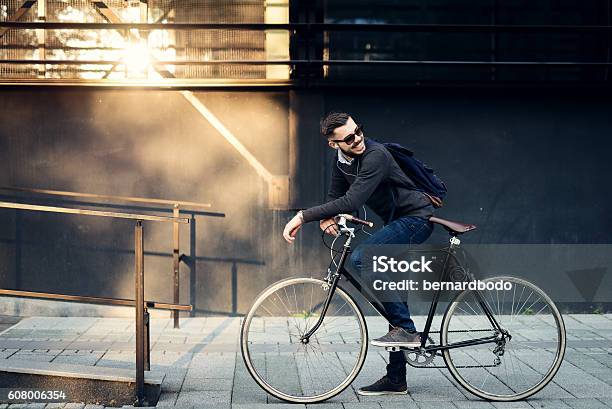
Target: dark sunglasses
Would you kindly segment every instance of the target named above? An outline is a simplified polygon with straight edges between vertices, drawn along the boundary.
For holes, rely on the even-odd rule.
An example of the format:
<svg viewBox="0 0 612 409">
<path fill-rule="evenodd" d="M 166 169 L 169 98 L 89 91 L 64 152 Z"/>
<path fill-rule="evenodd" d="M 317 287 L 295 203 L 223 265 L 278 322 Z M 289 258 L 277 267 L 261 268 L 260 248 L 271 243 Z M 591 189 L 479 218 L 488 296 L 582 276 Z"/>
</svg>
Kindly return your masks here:
<svg viewBox="0 0 612 409">
<path fill-rule="evenodd" d="M 343 142 L 347 144 L 347 145 L 351 145 L 354 143 L 356 135 L 357 136 L 361 136 L 363 135 L 364 127 L 361 125 L 357 124 L 357 127 L 356 127 L 354 132 L 349 134 L 345 137 L 342 139 L 335 140 L 333 139 L 330 141 L 338 143 Z"/>
</svg>

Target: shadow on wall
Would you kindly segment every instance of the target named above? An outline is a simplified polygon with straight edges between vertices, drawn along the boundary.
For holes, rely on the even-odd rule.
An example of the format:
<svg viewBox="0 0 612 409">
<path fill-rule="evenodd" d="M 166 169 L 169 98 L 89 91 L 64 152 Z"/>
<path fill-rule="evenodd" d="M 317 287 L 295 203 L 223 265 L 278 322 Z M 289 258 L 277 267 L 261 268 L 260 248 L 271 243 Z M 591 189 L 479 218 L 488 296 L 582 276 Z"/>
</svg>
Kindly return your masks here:
<svg viewBox="0 0 612 409">
<path fill-rule="evenodd" d="M 273 269 L 287 260 L 271 259 L 278 242 L 276 231 L 285 218 L 266 208 L 267 187 L 247 163 L 223 138 L 177 91 L 33 91 L 5 90 L 0 106 L 0 137 L 3 149 L 3 185 L 7 185 L 103 194 L 172 199 L 214 204 L 212 210 L 226 213 L 226 219 L 196 217 L 196 231 L 184 226 L 181 232 L 181 250 L 185 255 L 181 273 L 181 302 L 194 302 L 197 312 L 240 313 L 239 299 L 250 299 L 280 274 Z M 0 239 L 1 287 L 27 290 L 126 298 L 133 298 L 133 222 L 80 216 L 0 210 L 0 218 L 4 227 Z M 195 94 L 241 142 L 274 174 L 288 174 L 288 97 L 286 93 L 213 93 Z M 146 298 L 160 301 L 172 301 L 172 224 L 145 222 L 145 272 Z M 196 242 L 190 244 L 192 234 Z"/>
</svg>

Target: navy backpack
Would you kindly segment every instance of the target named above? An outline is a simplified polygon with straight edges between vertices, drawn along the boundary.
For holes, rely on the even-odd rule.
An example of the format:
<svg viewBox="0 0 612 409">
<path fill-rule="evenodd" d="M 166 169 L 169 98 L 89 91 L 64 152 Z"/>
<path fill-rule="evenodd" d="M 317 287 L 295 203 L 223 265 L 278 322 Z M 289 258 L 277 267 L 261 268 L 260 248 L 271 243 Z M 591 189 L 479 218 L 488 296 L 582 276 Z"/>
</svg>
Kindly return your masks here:
<svg viewBox="0 0 612 409">
<path fill-rule="evenodd" d="M 414 157 L 414 153 L 410 150 L 397 143 L 382 143 L 391 154 L 401 169 L 415 184 L 418 190 L 424 193 L 430 200 L 435 208 L 443 207 L 443 200 L 447 193 L 447 189 L 444 183 L 439 177 L 434 174 L 434 170 L 429 167 Z"/>
</svg>

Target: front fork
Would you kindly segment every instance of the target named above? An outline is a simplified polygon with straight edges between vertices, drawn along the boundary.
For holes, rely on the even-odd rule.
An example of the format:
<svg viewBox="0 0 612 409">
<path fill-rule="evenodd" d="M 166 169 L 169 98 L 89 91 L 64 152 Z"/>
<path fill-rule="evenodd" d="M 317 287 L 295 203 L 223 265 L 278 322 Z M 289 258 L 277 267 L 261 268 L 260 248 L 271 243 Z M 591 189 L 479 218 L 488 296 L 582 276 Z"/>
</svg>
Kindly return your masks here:
<svg viewBox="0 0 612 409">
<path fill-rule="evenodd" d="M 354 232 L 354 228 L 350 228 L 346 227 L 346 220 L 342 220 L 345 218 L 340 218 L 338 224 L 341 228 L 341 233 L 347 235 L 347 239 L 343 246 L 343 248 L 339 262 L 336 271 L 332 273 L 329 269 L 325 285 L 329 285 L 328 294 L 324 304 L 319 318 L 313 327 L 308 332 L 301 336 L 300 340 L 303 344 L 307 344 L 310 338 L 319 328 L 322 324 L 338 284 L 340 277 L 340 272 L 344 265 L 349 254 L 351 241 L 355 237 Z"/>
</svg>

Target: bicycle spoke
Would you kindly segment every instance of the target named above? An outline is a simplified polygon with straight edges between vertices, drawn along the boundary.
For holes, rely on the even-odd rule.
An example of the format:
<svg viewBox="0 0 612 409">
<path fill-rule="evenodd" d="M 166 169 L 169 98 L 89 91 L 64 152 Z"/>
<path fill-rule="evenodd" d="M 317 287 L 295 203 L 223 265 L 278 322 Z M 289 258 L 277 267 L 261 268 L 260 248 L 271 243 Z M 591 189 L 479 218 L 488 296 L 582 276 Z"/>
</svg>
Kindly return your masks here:
<svg viewBox="0 0 612 409">
<path fill-rule="evenodd" d="M 453 342 L 459 342 L 474 337 L 470 329 L 467 329 L 464 336 L 461 338 L 457 340 L 453 339 Z M 462 308 L 460 307 L 456 307 L 467 315 L 473 315 L 471 314 L 470 314 Z"/>
<path fill-rule="evenodd" d="M 506 293 L 506 291 L 503 291 L 502 300 L 502 310 L 504 307 Z M 499 324 L 503 326 L 504 320 L 503 322 L 502 318 L 504 315 L 505 314 L 500 314 L 500 320 Z"/>
<path fill-rule="evenodd" d="M 296 319 L 295 318 L 291 312 L 290 308 L 286 307 L 287 309 L 288 314 L 293 320 L 295 324 L 299 331 L 299 326 Z M 287 304 L 290 304 L 289 297 L 287 294 L 286 288 L 284 286 L 283 288 L 284 292 L 287 299 Z M 279 298 L 281 301 L 282 303 L 282 300 L 279 296 Z M 285 306 L 284 302 L 283 303 Z M 301 331 L 300 332 L 301 334 Z"/>
<path fill-rule="evenodd" d="M 497 314 L 498 316 L 501 315 L 499 295 L 499 291 L 495 291 L 497 302 Z"/>
<path fill-rule="evenodd" d="M 320 357 L 322 361 L 323 362 L 329 366 L 334 368 L 344 375 L 346 375 L 345 371 L 344 370 L 341 366 L 342 365 L 336 365 L 333 361 L 332 359 L 327 359 L 327 358 L 321 350 L 314 346 L 312 348 L 313 353 L 316 356 Z M 336 356 L 336 353 L 330 353 L 329 356 Z M 318 354 L 317 356 L 317 352 L 318 350 Z"/>
<path fill-rule="evenodd" d="M 313 312 L 312 308 L 314 292 L 314 286 L 310 286 L 311 290 L 310 300 L 308 312 L 309 314 Z M 310 326 L 308 325 L 306 325 L 305 332 L 306 333 L 310 330 Z"/>
<path fill-rule="evenodd" d="M 329 323 L 333 322 L 339 318 L 339 313 L 344 307 L 348 305 L 349 304 L 345 302 L 342 306 L 342 307 L 336 310 L 335 314 L 331 314 L 327 313 L 331 316 L 335 317 L 328 321 L 325 321 L 326 324 L 331 324 Z M 327 317 L 327 314 L 326 315 Z"/>
<path fill-rule="evenodd" d="M 531 306 L 532 308 L 537 302 L 541 300 L 541 297 L 537 297 L 539 298 L 534 301 L 534 302 L 529 305 L 529 307 L 525 308 L 524 311 L 529 311 L 531 310 Z M 529 314 L 532 315 L 534 314 Z"/>
<path fill-rule="evenodd" d="M 541 312 L 543 309 L 548 308 L 548 305 L 545 304 L 539 311 L 534 314 L 534 316 L 538 316 Z"/>
<path fill-rule="evenodd" d="M 300 310 L 299 309 L 297 298 L 295 287 L 294 285 L 293 288 L 294 298 L 296 309 L 296 313 L 299 313 Z M 303 335 L 305 333 L 300 329 L 302 328 L 298 328 Z"/>
<path fill-rule="evenodd" d="M 523 308 L 529 300 L 533 294 L 533 290 L 517 310 L 517 314 L 516 315 L 517 317 L 522 315 L 521 312 Z"/>
<path fill-rule="evenodd" d="M 521 295 L 519 297 L 519 301 L 517 303 L 517 309 L 521 302 L 522 298 L 522 297 L 526 288 L 524 285 L 522 288 Z M 513 311 L 512 319 L 510 323 L 511 326 L 513 322 L 513 320 L 515 315 Z"/>
</svg>

